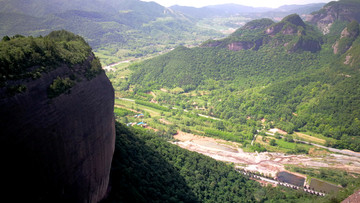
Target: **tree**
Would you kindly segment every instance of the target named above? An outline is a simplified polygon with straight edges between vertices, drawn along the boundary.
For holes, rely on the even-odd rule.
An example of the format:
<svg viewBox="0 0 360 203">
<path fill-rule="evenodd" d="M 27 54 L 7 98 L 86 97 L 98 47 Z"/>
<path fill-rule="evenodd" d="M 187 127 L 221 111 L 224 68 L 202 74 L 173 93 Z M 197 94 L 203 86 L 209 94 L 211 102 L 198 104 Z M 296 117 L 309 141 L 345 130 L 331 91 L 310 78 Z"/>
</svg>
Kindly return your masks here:
<svg viewBox="0 0 360 203">
<path fill-rule="evenodd" d="M 10 41 L 10 37 L 6 36 L 5 35 L 2 39 L 2 41 L 6 42 L 4 41 Z"/>
<path fill-rule="evenodd" d="M 221 121 L 217 122 L 216 121 L 215 127 L 220 130 L 224 130 L 225 128 L 224 123 Z"/>
<path fill-rule="evenodd" d="M 269 144 L 272 146 L 276 146 L 276 141 L 273 139 L 271 139 Z"/>
</svg>

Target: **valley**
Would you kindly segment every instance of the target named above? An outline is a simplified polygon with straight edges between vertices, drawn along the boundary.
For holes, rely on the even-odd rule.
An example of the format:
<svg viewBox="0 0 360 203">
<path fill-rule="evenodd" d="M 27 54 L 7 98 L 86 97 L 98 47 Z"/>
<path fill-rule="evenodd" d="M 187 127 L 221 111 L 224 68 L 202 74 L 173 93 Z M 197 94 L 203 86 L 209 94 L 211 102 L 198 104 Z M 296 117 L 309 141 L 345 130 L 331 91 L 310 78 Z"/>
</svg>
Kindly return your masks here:
<svg viewBox="0 0 360 203">
<path fill-rule="evenodd" d="M 244 144 L 237 142 L 229 141 L 206 134 L 204 131 L 192 130 L 203 135 L 201 136 L 191 133 L 187 133 L 175 128 L 181 129 L 182 123 L 172 116 L 177 109 L 174 107 L 167 112 L 147 106 L 136 104 L 136 100 L 130 99 L 122 98 L 117 101 L 116 107 L 129 110 L 135 114 L 141 116 L 126 116 L 130 125 L 139 126 L 138 123 L 145 128 L 156 133 L 160 136 L 171 140 L 172 143 L 190 151 L 196 152 L 226 163 L 233 164 L 236 169 L 258 175 L 262 179 L 254 178 L 262 184 L 274 184 L 273 178 L 278 178 L 278 174 L 285 172 L 306 178 L 303 187 L 310 188 L 311 182 L 313 176 L 308 176 L 291 169 L 293 166 L 304 169 L 342 171 L 349 174 L 349 176 L 359 178 L 360 170 L 360 153 L 353 152 L 348 150 L 340 150 L 313 143 L 313 142 L 325 144 L 325 140 L 320 138 L 315 137 L 300 133 L 296 137 L 301 140 L 294 139 L 295 143 L 280 140 L 286 140 L 286 132 L 276 129 L 270 129 L 261 135 L 257 134 L 254 137 L 254 143 L 248 144 L 244 149 Z M 295 154 L 284 153 L 289 151 L 289 145 L 291 150 L 302 146 L 306 151 Z M 260 144 L 266 148 L 269 152 L 257 152 L 253 145 Z M 275 139 L 278 144 L 276 147 L 271 146 L 268 141 L 262 140 L 265 134 L 267 139 Z M 342 182 L 330 179 L 331 184 L 337 185 L 338 191 L 341 187 Z M 192 117 L 192 122 L 197 122 L 193 119 L 204 119 L 200 114 L 198 117 Z M 291 180 L 287 180 L 290 182 L 285 181 L 284 184 L 291 184 Z M 277 138 L 279 131 L 283 135 Z M 324 179 L 325 183 L 329 183 L 329 179 Z M 188 114 L 192 115 L 192 112 L 185 110 Z M 220 120 L 215 118 L 209 120 L 218 121 Z M 154 92 L 149 95 L 156 97 Z M 313 192 L 320 192 L 320 189 Z M 327 191 L 324 195 L 331 192 Z M 290 146 L 295 144 L 295 147 Z M 187 117 L 183 116 L 183 119 Z"/>
<path fill-rule="evenodd" d="M 333 50 L 337 40 L 335 32 L 324 37 L 317 29 L 306 23 L 297 15 L 289 15 L 279 22 L 263 19 L 244 22 L 243 26 L 225 38 L 206 41 L 199 46 L 180 46 L 169 52 L 150 59 L 140 60 L 107 73 L 114 85 L 118 99 L 116 107 L 134 112 L 117 117 L 119 121 L 135 127 L 141 126 L 153 132 L 160 137 L 182 148 L 199 153 L 229 164 L 243 172 L 256 174 L 259 178 L 253 179 L 263 184 L 275 184 L 270 179 L 277 178 L 284 173 L 304 178 L 304 183 L 301 187 L 314 188 L 323 194 L 331 194 L 336 191 L 359 187 L 357 182 L 360 172 L 360 154 L 357 147 L 359 127 L 357 123 L 358 111 L 358 100 L 354 98 L 348 104 L 345 94 L 332 92 L 339 87 L 349 90 L 348 85 L 353 84 L 356 88 L 351 93 L 354 97 L 358 96 L 357 86 L 354 77 L 358 78 L 357 66 L 349 66 L 353 49 L 343 52 L 347 56 L 334 55 Z M 339 101 L 333 101 L 329 98 L 341 98 L 341 108 Z M 206 27 L 208 22 L 202 21 L 200 25 Z M 290 178 L 284 184 L 292 184 Z M 351 25 L 347 25 L 343 30 L 350 29 Z M 353 144 L 349 144 L 346 140 L 352 139 Z M 353 45 L 358 46 L 358 38 Z M 334 60 L 324 60 L 334 56 Z M 321 188 L 317 185 L 328 185 Z"/>
<path fill-rule="evenodd" d="M 266 203 L 275 202 L 341 202 L 360 188 L 360 0 L 341 0 L 332 2 L 301 5 L 285 5 L 278 8 L 260 8 L 231 4 L 200 7 L 174 6 L 167 8 L 157 3 L 137 0 L 65 0 L 60 3 L 55 0 L 30 0 L 24 4 L 23 0 L 0 0 L 0 78 L 1 130 L 0 137 L 5 163 L 5 184 L 13 200 L 29 199 L 39 202 L 258 202 Z"/>
</svg>

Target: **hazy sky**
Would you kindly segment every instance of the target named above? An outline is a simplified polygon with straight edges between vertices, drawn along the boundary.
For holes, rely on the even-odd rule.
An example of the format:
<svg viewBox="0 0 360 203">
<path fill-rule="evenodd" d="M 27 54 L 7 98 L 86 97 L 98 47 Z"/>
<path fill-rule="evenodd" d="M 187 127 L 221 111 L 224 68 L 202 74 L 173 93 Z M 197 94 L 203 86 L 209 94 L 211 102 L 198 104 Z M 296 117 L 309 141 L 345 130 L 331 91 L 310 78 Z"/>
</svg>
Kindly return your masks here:
<svg viewBox="0 0 360 203">
<path fill-rule="evenodd" d="M 283 5 L 299 4 L 299 5 L 303 4 L 316 3 L 326 3 L 332 1 L 330 0 L 278 0 L 274 1 L 268 0 L 218 0 L 142 0 L 145 1 L 153 1 L 158 3 L 166 7 L 168 7 L 174 5 L 190 6 L 195 7 L 200 7 L 208 5 L 212 5 L 223 4 L 232 3 L 249 6 L 258 7 L 269 7 L 276 8 Z"/>
</svg>

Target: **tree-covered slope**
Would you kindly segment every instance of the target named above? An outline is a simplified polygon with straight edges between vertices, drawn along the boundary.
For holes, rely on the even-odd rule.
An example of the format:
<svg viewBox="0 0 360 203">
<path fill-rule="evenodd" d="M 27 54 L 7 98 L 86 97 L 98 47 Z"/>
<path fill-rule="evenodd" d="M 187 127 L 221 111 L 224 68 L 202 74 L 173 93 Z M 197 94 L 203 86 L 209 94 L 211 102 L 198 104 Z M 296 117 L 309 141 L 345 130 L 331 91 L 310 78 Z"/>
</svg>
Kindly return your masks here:
<svg viewBox="0 0 360 203">
<path fill-rule="evenodd" d="M 241 118 L 251 117 L 259 120 L 264 118 L 287 132 L 300 131 L 308 131 L 317 133 L 337 139 L 337 143 L 327 143 L 333 146 L 360 151 L 360 147 L 359 102 L 360 90 L 358 83 L 360 75 L 358 70 L 359 64 L 359 37 L 352 37 L 352 47 L 343 54 L 333 54 L 333 36 L 321 36 L 312 28 L 305 24 L 296 15 L 292 15 L 278 23 L 272 24 L 264 30 L 261 26 L 271 23 L 263 20 L 252 22 L 226 39 L 204 43 L 206 48 L 188 48 L 180 47 L 165 55 L 144 62 L 133 67 L 134 72 L 131 77 L 130 81 L 138 90 L 142 88 L 146 90 L 181 87 L 186 92 L 193 90 L 210 92 L 210 96 L 206 97 L 208 107 L 207 111 L 210 115 L 235 122 Z M 270 41 L 254 49 L 235 51 L 230 50 L 223 45 L 234 39 L 248 39 L 249 34 L 248 28 L 252 28 L 261 36 Z M 323 40 L 320 50 L 314 53 L 301 49 L 297 51 L 290 51 L 287 44 L 295 41 L 295 46 L 302 37 L 310 39 L 317 39 L 318 47 Z M 358 28 L 353 21 L 348 29 Z"/>
<path fill-rule="evenodd" d="M 305 24 L 298 14 L 293 14 L 286 17 L 276 24 L 269 19 L 261 19 L 252 21 L 248 23 L 231 35 L 231 36 L 221 40 L 210 40 L 202 44 L 202 47 L 223 47 L 233 51 L 253 49 L 254 50 L 258 50 L 261 46 L 269 44 L 274 47 L 283 46 L 290 52 L 303 51 L 307 51 L 316 52 L 320 50 L 322 41 L 320 33 L 313 27 Z"/>
<path fill-rule="evenodd" d="M 118 123 L 116 126 L 116 145 L 111 174 L 111 192 L 106 202 L 189 202 L 291 202 L 321 200 L 323 199 L 311 196 L 302 192 L 285 188 L 261 187 L 259 183 L 250 180 L 234 170 L 233 166 L 215 160 L 206 156 L 193 152 L 188 151 L 166 141 L 153 134 L 148 131 L 138 128 L 128 128 L 123 125 Z"/>
</svg>

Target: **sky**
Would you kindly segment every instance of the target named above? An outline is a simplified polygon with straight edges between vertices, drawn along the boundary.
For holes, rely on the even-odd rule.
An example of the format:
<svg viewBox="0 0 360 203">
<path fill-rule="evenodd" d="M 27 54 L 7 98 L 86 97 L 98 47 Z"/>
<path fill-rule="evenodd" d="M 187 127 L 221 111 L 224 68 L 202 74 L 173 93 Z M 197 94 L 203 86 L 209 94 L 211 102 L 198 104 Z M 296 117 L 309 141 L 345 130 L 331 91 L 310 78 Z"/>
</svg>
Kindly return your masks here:
<svg viewBox="0 0 360 203">
<path fill-rule="evenodd" d="M 189 6 L 196 7 L 201 7 L 209 5 L 215 5 L 222 4 L 233 3 L 241 5 L 257 7 L 266 7 L 275 8 L 279 7 L 283 5 L 287 5 L 296 4 L 300 5 L 314 3 L 327 3 L 331 1 L 332 0 L 278 0 L 274 1 L 270 0 L 220 0 L 141 0 L 144 1 L 153 1 L 166 7 L 169 7 L 173 5 Z"/>
</svg>

